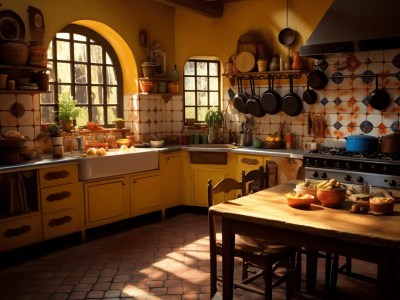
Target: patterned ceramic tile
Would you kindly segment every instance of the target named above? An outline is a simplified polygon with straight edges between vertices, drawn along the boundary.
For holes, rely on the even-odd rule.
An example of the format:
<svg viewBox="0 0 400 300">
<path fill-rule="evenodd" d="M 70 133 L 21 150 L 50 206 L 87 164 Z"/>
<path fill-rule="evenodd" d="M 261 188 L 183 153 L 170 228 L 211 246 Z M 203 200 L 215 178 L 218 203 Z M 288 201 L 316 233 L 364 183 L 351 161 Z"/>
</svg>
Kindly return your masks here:
<svg viewBox="0 0 400 300">
<path fill-rule="evenodd" d="M 374 63 L 383 63 L 384 61 L 384 54 L 383 56 L 384 51 L 370 51 L 372 52 L 368 52 L 368 58 Z"/>
</svg>

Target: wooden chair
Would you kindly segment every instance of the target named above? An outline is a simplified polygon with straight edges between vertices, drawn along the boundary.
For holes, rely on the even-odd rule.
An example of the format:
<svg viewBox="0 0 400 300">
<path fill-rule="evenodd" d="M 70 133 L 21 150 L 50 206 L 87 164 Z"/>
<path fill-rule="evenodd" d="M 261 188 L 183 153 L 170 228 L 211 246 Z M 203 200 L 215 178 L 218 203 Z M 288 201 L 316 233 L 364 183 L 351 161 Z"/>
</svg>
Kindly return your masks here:
<svg viewBox="0 0 400 300">
<path fill-rule="evenodd" d="M 289 246 L 266 245 L 264 240 L 257 239 L 247 236 L 237 235 L 235 243 L 235 257 L 239 257 L 245 262 L 262 270 L 251 276 L 247 276 L 240 281 L 235 281 L 233 286 L 257 293 L 265 295 L 265 299 L 272 299 L 272 288 L 286 281 L 286 292 L 287 298 L 290 298 L 293 289 L 294 267 L 294 249 Z M 222 256 L 222 240 L 219 229 L 218 222 L 214 216 L 209 215 L 210 249 L 210 293 L 212 297 L 217 292 L 217 281 L 221 280 L 217 275 L 217 255 Z M 208 181 L 208 207 L 214 205 L 214 195 L 221 193 L 227 194 L 232 191 L 240 192 L 242 195 L 246 195 L 246 182 L 237 180 L 230 178 L 225 178 L 213 186 L 211 180 Z M 282 261 L 287 262 L 286 266 L 287 270 L 284 276 L 273 282 L 274 278 L 274 266 Z M 259 289 L 248 284 L 263 275 L 265 286 L 264 290 Z"/>
<path fill-rule="evenodd" d="M 245 194 L 254 193 L 268 187 L 268 168 L 266 172 L 264 172 L 264 167 L 260 165 L 259 169 L 250 171 L 246 174 L 245 171 L 242 171 L 242 177 L 241 181 L 248 185 L 247 193 Z"/>
</svg>

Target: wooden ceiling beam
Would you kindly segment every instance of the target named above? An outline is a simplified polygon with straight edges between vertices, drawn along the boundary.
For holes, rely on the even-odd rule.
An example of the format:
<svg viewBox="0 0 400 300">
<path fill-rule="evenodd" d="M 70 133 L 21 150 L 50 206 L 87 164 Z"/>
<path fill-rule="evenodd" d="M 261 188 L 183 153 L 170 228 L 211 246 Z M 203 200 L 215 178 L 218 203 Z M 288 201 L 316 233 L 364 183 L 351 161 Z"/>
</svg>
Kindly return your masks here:
<svg viewBox="0 0 400 300">
<path fill-rule="evenodd" d="M 194 0 L 155 0 L 158 2 L 174 7 L 178 6 L 187 8 L 203 15 L 214 18 L 218 18 L 222 17 L 223 13 L 223 5 L 224 7 L 223 1 L 219 0 L 214 1 Z"/>
</svg>

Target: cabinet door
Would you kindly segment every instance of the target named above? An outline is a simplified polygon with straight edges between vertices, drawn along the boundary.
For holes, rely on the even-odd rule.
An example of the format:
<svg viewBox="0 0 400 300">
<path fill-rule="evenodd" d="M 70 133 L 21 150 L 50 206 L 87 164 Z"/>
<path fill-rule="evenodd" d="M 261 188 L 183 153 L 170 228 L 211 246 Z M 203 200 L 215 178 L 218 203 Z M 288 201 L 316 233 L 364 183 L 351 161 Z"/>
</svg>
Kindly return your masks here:
<svg viewBox="0 0 400 300">
<path fill-rule="evenodd" d="M 39 181 L 41 187 L 47 187 L 60 185 L 69 183 L 78 182 L 78 165 L 64 165 L 62 166 L 53 167 L 49 168 L 39 169 Z"/>
<path fill-rule="evenodd" d="M 129 212 L 130 208 L 129 201 L 129 196 L 126 183 L 126 178 L 123 177 L 118 178 L 87 183 L 84 186 L 85 193 L 86 227 L 92 227 L 105 224 L 124 219 L 129 217 Z"/>
<path fill-rule="evenodd" d="M 237 169 L 236 178 L 237 180 L 241 180 L 241 175 L 243 170 L 246 173 L 250 172 L 249 171 L 258 169 L 261 165 L 262 167 L 265 159 L 261 156 L 249 155 L 243 155 L 239 154 L 238 157 Z"/>
<path fill-rule="evenodd" d="M 161 210 L 160 191 L 160 175 L 159 174 L 155 175 L 151 175 L 139 177 L 140 176 L 130 176 L 130 188 L 131 210 L 131 216 L 134 216 L 155 211 Z"/>
<path fill-rule="evenodd" d="M 44 188 L 41 189 L 41 199 L 42 213 L 46 213 L 53 212 L 61 210 L 68 208 L 73 208 L 77 206 L 78 201 L 80 202 L 82 198 L 82 192 L 79 188 L 79 184 L 68 184 L 54 187 Z"/>
<path fill-rule="evenodd" d="M 163 208 L 167 208 L 182 204 L 183 204 L 183 192 L 184 188 L 183 169 L 183 162 L 181 152 L 177 153 L 171 154 L 165 154 L 160 156 L 161 185 L 161 195 L 160 193 Z"/>
<path fill-rule="evenodd" d="M 65 210 L 47 214 L 43 216 L 43 230 L 44 240 L 64 235 L 71 233 L 80 231 L 82 230 L 81 219 L 77 209 L 67 209 Z"/>
<path fill-rule="evenodd" d="M 0 252 L 1 252 L 21 247 L 27 245 L 39 242 L 42 240 L 42 226 L 39 213 L 33 213 L 25 216 L 14 218 L 7 218 L 5 222 L 0 222 Z"/>
<path fill-rule="evenodd" d="M 207 190 L 208 180 L 211 179 L 214 185 L 227 176 L 226 168 L 219 168 L 215 166 L 207 168 L 208 167 L 204 167 L 192 166 L 193 190 L 193 205 L 198 206 L 203 206 L 208 207 L 208 194 Z M 221 202 L 225 200 L 225 198 L 223 194 L 215 195 L 214 202 L 217 203 Z"/>
</svg>

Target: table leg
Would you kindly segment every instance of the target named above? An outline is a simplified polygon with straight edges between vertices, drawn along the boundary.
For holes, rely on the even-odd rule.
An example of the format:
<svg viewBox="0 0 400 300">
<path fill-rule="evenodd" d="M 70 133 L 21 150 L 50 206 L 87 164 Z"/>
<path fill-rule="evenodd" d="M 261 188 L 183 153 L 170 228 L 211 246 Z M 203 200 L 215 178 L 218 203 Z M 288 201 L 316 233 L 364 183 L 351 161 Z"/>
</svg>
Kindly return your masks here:
<svg viewBox="0 0 400 300">
<path fill-rule="evenodd" d="M 307 293 L 311 293 L 315 292 L 316 288 L 317 265 L 318 255 L 318 250 L 306 249 L 306 291 Z"/>
<path fill-rule="evenodd" d="M 223 247 L 222 266 L 223 266 L 222 273 L 222 279 L 223 299 L 228 300 L 233 299 L 233 289 L 234 267 L 234 254 L 235 236 L 232 232 L 232 228 L 230 220 L 222 218 L 222 243 Z"/>
<path fill-rule="evenodd" d="M 397 287 L 398 276 L 398 272 L 396 269 L 396 262 L 393 255 L 385 254 L 387 255 L 381 255 L 380 263 L 379 261 L 378 266 L 378 273 L 377 277 L 378 281 L 378 294 L 381 299 L 399 299 L 398 297 L 400 296 Z"/>
</svg>

